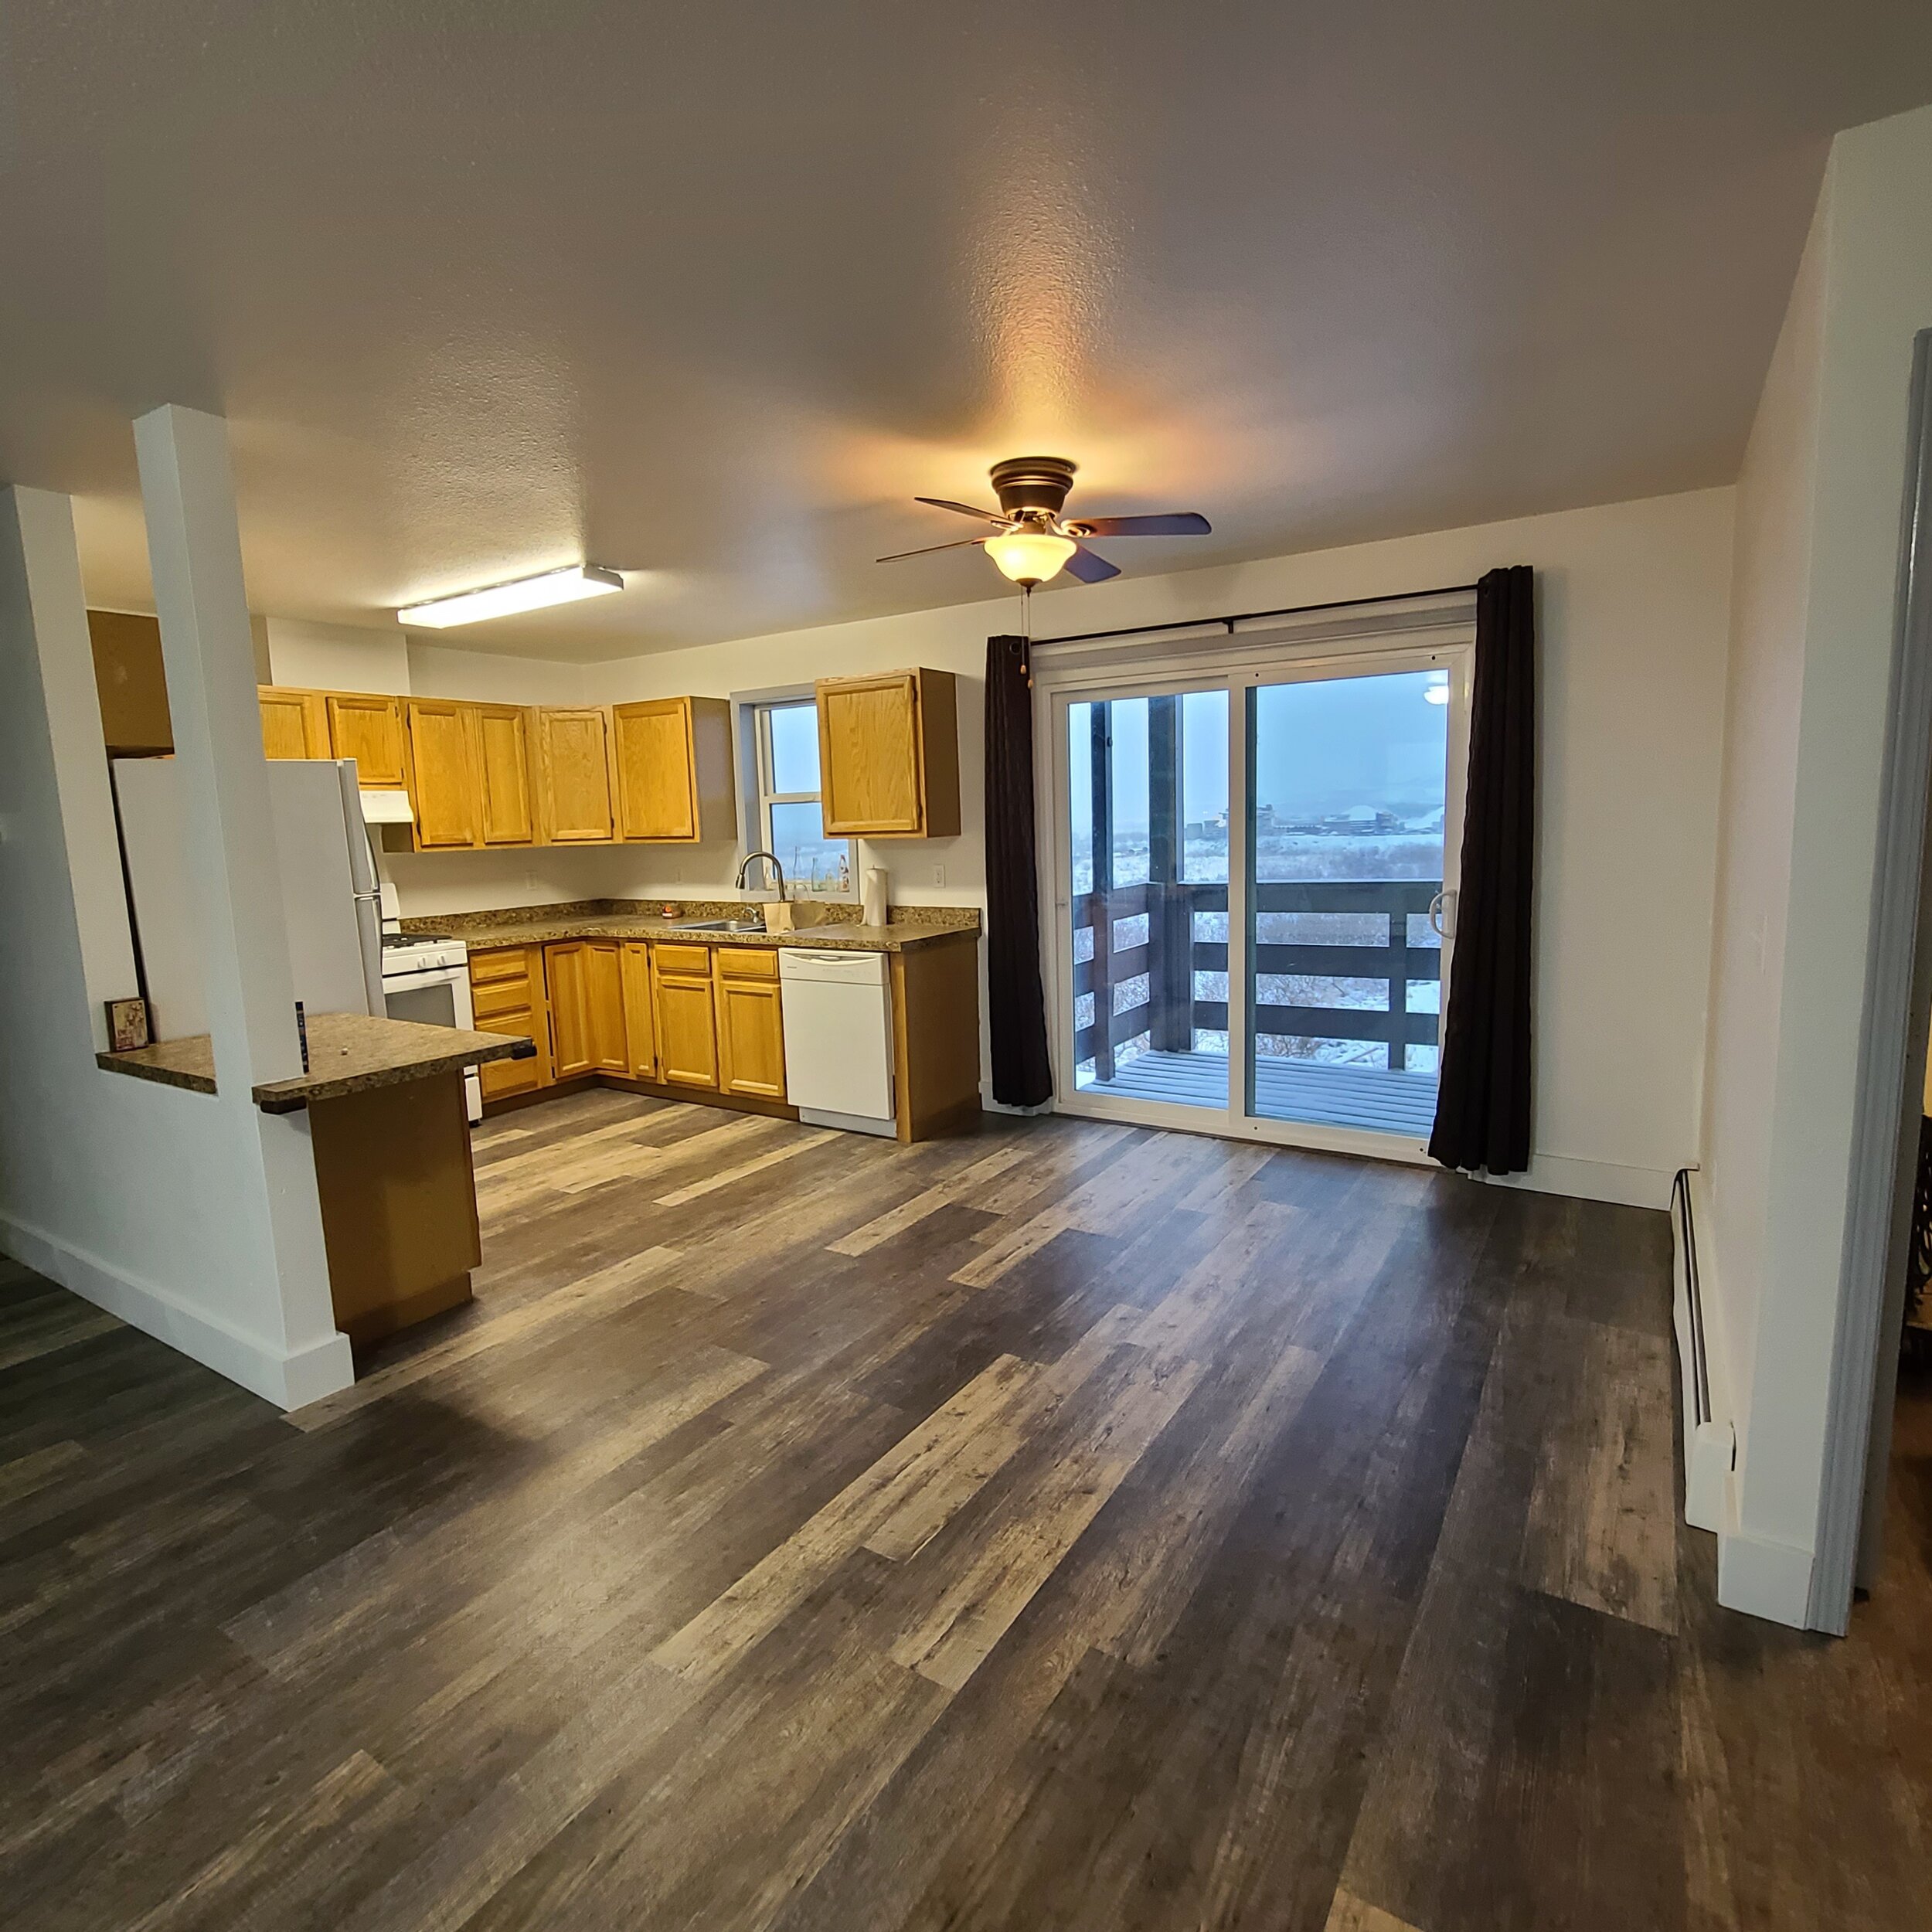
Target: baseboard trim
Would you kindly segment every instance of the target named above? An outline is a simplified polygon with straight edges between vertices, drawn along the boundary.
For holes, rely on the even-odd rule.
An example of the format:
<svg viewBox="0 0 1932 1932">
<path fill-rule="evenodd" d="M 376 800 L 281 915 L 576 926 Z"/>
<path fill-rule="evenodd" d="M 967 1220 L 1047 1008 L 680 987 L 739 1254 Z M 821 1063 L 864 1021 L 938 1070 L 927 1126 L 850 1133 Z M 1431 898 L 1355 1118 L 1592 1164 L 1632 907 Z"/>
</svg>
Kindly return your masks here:
<svg viewBox="0 0 1932 1932">
<path fill-rule="evenodd" d="M 1553 1195 L 1660 1210 L 1668 1209 L 1675 1174 L 1671 1171 L 1589 1160 L 1556 1155 L 1533 1154 L 1528 1173 L 1483 1177 L 1495 1183 Z"/>
<path fill-rule="evenodd" d="M 350 1385 L 354 1378 L 349 1342 L 338 1332 L 302 1350 L 284 1353 L 215 1318 L 187 1307 L 162 1289 L 12 1216 L 0 1213 L 0 1246 L 17 1261 L 287 1412 Z"/>
<path fill-rule="evenodd" d="M 1814 1556 L 1811 1553 L 1731 1528 L 1719 1532 L 1717 1597 L 1722 1606 L 1798 1629 L 1807 1627 Z"/>
</svg>

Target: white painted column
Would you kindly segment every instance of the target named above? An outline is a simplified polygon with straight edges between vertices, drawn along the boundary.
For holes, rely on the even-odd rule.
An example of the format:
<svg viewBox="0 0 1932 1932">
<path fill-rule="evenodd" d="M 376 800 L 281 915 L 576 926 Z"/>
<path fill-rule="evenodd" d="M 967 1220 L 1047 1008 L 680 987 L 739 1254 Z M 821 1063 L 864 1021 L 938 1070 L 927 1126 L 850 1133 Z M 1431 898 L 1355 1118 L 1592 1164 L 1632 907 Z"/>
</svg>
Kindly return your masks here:
<svg viewBox="0 0 1932 1932">
<path fill-rule="evenodd" d="M 281 1347 L 290 1366 L 287 1406 L 298 1406 L 351 1379 L 347 1342 L 335 1332 L 307 1114 L 264 1115 L 251 1098 L 254 1085 L 301 1073 L 293 991 L 225 421 L 171 404 L 138 419 L 134 431 L 175 753 L 182 783 L 185 869 L 203 940 L 205 988 L 220 1107 L 236 1132 L 248 1170 L 236 1211 L 260 1216 L 263 1263 L 277 1277 Z"/>
</svg>

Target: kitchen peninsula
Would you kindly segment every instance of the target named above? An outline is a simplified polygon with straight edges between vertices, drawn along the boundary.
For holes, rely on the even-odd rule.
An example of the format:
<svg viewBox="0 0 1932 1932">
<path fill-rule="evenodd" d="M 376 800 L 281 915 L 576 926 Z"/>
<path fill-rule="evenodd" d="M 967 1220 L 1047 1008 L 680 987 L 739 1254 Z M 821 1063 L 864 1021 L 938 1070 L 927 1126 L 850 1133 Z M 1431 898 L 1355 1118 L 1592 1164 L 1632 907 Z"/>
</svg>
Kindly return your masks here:
<svg viewBox="0 0 1932 1932">
<path fill-rule="evenodd" d="M 462 1031 L 362 1014 L 317 1013 L 307 1017 L 310 1070 L 299 1077 L 257 1086 L 252 1097 L 265 1112 L 308 1111 L 335 1325 L 359 1348 L 468 1301 L 481 1250 L 462 1076 L 465 1066 L 508 1061 L 530 1051 L 527 1040 L 509 1035 Z M 211 1095 L 217 1092 L 210 1037 L 198 1034 L 97 1059 L 104 1070 Z"/>
</svg>

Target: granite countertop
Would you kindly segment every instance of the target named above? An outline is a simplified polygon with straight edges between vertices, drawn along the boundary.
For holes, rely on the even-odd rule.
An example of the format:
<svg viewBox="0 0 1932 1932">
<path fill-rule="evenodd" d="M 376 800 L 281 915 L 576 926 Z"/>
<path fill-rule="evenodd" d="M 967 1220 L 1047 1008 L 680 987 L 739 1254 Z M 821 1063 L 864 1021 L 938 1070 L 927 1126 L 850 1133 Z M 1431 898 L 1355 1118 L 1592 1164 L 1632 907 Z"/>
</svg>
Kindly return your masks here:
<svg viewBox="0 0 1932 1932">
<path fill-rule="evenodd" d="M 463 939 L 473 951 L 586 938 L 651 940 L 773 949 L 791 946 L 893 953 L 979 934 L 980 914 L 972 908 L 912 907 L 893 909 L 885 926 L 866 926 L 858 922 L 855 907 L 801 905 L 797 911 L 815 917 L 815 922 L 786 932 L 733 931 L 682 926 L 649 909 L 650 901 L 591 901 L 569 905 L 521 908 L 403 920 L 404 932 L 444 934 Z M 740 916 L 756 909 L 743 902 L 692 902 L 679 917 L 687 919 Z"/>
<path fill-rule="evenodd" d="M 363 1014 L 318 1013 L 307 1016 L 310 1073 L 254 1087 L 252 1097 L 265 1112 L 295 1112 L 314 1102 L 433 1077 L 476 1064 L 529 1055 L 531 1043 L 516 1036 L 461 1030 Z M 216 1091 L 211 1037 L 200 1035 L 173 1039 L 128 1053 L 98 1054 L 97 1063 L 107 1070 L 212 1095 Z"/>
</svg>

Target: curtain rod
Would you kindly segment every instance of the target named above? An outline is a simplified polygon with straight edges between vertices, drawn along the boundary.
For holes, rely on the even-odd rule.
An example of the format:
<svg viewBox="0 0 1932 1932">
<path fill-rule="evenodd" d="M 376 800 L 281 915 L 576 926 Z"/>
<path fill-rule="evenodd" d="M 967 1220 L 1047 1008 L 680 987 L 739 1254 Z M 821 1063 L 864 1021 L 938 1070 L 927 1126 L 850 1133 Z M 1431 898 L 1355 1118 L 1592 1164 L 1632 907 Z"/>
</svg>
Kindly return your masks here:
<svg viewBox="0 0 1932 1932">
<path fill-rule="evenodd" d="M 1280 617 L 1373 604 L 1414 600 L 1475 591 L 1479 587 L 1472 583 L 1442 587 L 1425 590 L 1325 601 L 1306 605 L 1223 616 L 1185 620 L 1033 640 L 1036 647 L 1134 636 L 1175 629 L 1193 629 L 1210 624 L 1224 625 L 1232 636 L 1236 624 L 1267 618 Z"/>
</svg>

